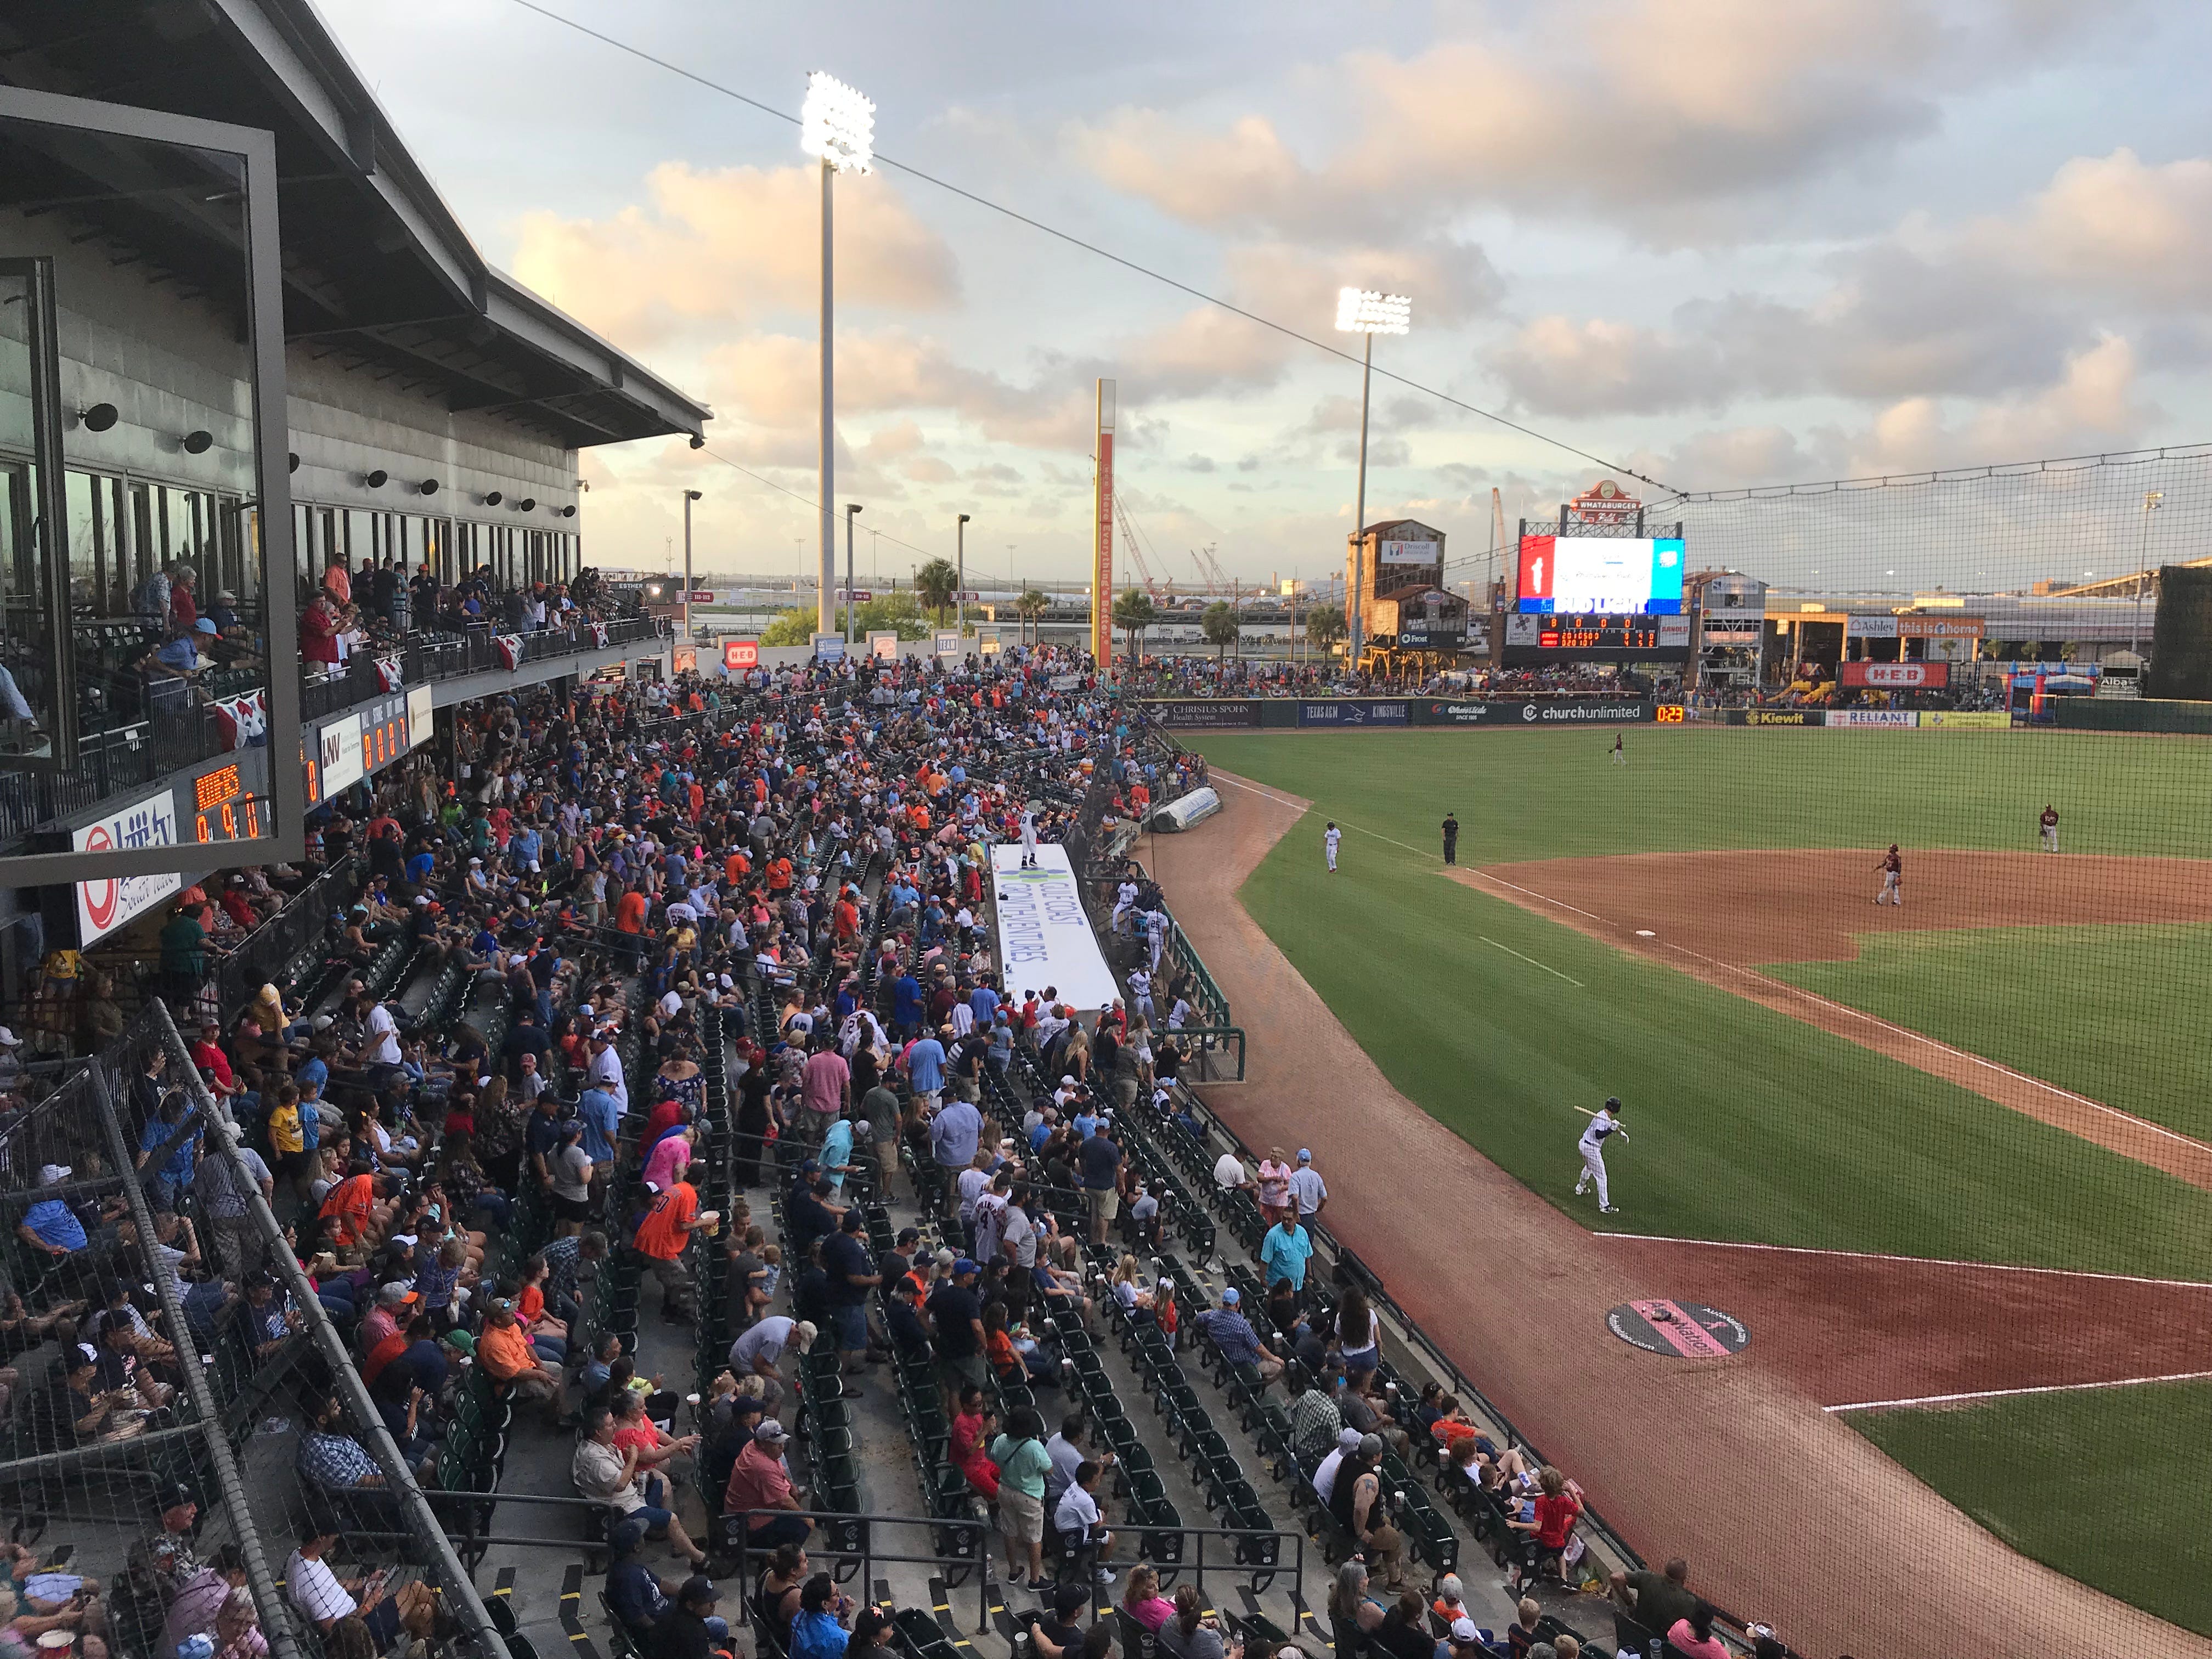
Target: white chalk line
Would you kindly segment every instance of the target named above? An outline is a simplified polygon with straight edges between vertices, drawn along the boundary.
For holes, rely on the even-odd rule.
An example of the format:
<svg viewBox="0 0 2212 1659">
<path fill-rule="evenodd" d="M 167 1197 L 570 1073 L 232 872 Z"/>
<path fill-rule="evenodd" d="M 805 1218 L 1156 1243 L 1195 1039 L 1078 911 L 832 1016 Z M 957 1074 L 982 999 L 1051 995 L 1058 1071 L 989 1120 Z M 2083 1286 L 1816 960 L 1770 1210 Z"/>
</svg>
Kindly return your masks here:
<svg viewBox="0 0 2212 1659">
<path fill-rule="evenodd" d="M 1754 1242 L 1715 1240 L 1625 1232 L 1599 1231 L 1592 1235 L 1598 1237 L 1723 1249 L 1800 1255 L 1848 1260 L 1892 1262 L 1982 1272 L 2050 1276 L 2212 1291 L 2212 1282 L 2043 1267 L 1810 1247 L 1796 1247 Z"/>
<path fill-rule="evenodd" d="M 1315 809 L 1310 805 L 1301 805 L 1295 800 L 1273 793 L 1261 787 L 1242 783 L 1226 777 L 1210 777 L 1209 781 L 1226 782 L 1255 794 L 1277 805 L 1304 811 Z M 1331 820 L 1341 828 L 1353 830 L 1421 857 L 1430 856 L 1421 849 L 1346 820 Z"/>
<path fill-rule="evenodd" d="M 2172 1130 L 2137 1115 L 1858 1009 L 1737 964 L 1727 963 L 1662 939 L 1665 947 L 1713 968 L 1753 978 L 1763 985 L 1840 1014 L 1849 1016 L 1898 1036 L 2106 1115 L 2161 1138 L 2196 1149 L 2212 1153 L 2212 1144 Z M 1623 925 L 1480 870 L 1478 876 L 1614 928 Z"/>
<path fill-rule="evenodd" d="M 2040 1385 L 1822 1406 L 1822 1411 L 1828 1413 L 1870 1411 L 1969 1402 L 2033 1395 L 2103 1390 L 2185 1381 L 2212 1379 L 2212 1371 L 2200 1370 L 2058 1385 Z"/>
<path fill-rule="evenodd" d="M 1511 955 L 1575 986 L 1584 988 L 1582 981 L 1573 978 L 1487 936 L 1477 934 L 1477 938 Z"/>
</svg>

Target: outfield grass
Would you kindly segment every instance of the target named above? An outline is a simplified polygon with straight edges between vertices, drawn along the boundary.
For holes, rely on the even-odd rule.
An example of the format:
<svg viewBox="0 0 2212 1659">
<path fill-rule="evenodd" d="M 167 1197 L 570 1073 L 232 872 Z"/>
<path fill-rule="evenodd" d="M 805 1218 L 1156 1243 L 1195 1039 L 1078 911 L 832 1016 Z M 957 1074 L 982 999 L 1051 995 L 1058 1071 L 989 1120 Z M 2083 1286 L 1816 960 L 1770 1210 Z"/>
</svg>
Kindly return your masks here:
<svg viewBox="0 0 2212 1659">
<path fill-rule="evenodd" d="M 1498 730 L 1187 735 L 1216 765 L 1304 795 L 1370 828 L 1431 851 L 1447 809 L 1460 817 L 1462 863 L 1675 850 L 1887 846 L 2033 850 L 2037 816 L 2047 802 L 2058 807 L 2068 852 L 2212 858 L 2212 739 L 2094 733 L 1642 727 L 1626 732 L 1627 767 L 1607 762 L 1613 731 Z"/>
<path fill-rule="evenodd" d="M 2212 1635 L 2212 1474 L 2200 1451 L 2212 1438 L 2212 1384 L 2190 1382 L 2022 1397 L 1961 1407 L 1848 1414 L 1853 1426 L 1927 1484 L 2022 1553 L 2139 1607 L 2203 1634 Z"/>
<path fill-rule="evenodd" d="M 2212 1006 L 2212 924 L 2027 927 L 1860 936 L 1857 961 L 1771 965 L 1771 975 L 2197 1138 L 2212 1139 L 2212 1100 L 2202 1085 L 2208 1054 L 2205 1020 L 2193 1012 Z"/>
<path fill-rule="evenodd" d="M 1571 1199 L 1583 1111 L 1613 1093 L 1628 1101 L 1630 1142 L 1608 1154 L 1624 1231 L 2194 1278 L 2212 1265 L 2212 1196 L 1971 1093 L 1441 877 L 1436 827 L 1447 807 L 1459 813 L 1462 862 L 1720 847 L 1868 845 L 1881 838 L 1955 847 L 2032 844 L 2032 815 L 2014 803 L 2057 799 L 2076 848 L 2212 855 L 2203 767 L 2179 768 L 2172 739 L 1826 732 L 1654 732 L 1631 733 L 1629 769 L 1610 767 L 1596 732 L 1430 732 L 1206 737 L 1201 745 L 1215 764 L 1316 800 L 1316 808 L 1255 870 L 1242 893 L 1248 908 L 1402 1091 L 1534 1189 L 1595 1225 L 1595 1201 Z M 1325 817 L 1348 826 L 1340 875 L 1322 875 L 1319 840 Z M 1170 891 L 1180 844 L 1162 846 Z"/>
</svg>

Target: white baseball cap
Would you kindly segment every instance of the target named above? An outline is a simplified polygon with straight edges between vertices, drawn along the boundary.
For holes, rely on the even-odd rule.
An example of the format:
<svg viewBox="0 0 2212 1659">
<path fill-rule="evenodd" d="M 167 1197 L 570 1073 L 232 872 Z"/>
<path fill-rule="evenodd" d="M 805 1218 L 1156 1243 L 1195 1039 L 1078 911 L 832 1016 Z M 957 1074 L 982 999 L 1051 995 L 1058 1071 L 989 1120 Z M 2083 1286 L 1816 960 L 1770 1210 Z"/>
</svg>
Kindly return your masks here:
<svg viewBox="0 0 2212 1659">
<path fill-rule="evenodd" d="M 44 1185 L 58 1184 L 70 1177 L 73 1172 L 72 1166 L 50 1164 L 42 1166 L 40 1174 L 40 1184 Z"/>
</svg>

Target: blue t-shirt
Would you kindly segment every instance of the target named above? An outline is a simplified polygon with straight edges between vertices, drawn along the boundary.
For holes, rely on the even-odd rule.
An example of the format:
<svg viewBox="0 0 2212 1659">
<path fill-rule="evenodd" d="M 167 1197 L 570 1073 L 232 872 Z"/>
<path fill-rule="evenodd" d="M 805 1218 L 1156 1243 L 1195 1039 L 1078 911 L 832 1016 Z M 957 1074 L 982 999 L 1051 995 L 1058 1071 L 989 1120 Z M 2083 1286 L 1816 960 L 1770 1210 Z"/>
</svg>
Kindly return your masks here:
<svg viewBox="0 0 2212 1659">
<path fill-rule="evenodd" d="M 183 1138 L 157 1174 L 175 1182 L 189 1181 L 194 1172 L 194 1152 L 204 1132 L 196 1122 Z M 149 1153 L 159 1150 L 181 1126 L 167 1122 L 157 1117 L 149 1119 L 142 1130 L 140 1150 Z"/>
<path fill-rule="evenodd" d="M 841 1193 L 844 1176 L 837 1172 L 836 1166 L 850 1163 L 854 1144 L 854 1126 L 850 1120 L 840 1119 L 832 1124 L 825 1134 L 818 1156 L 823 1172 L 836 1192 Z"/>
<path fill-rule="evenodd" d="M 585 1152 L 595 1163 L 611 1161 L 615 1157 L 615 1139 L 617 1133 L 620 1108 L 614 1097 L 605 1090 L 595 1088 L 585 1090 L 579 1098 L 578 1114 L 582 1127 L 581 1143 Z"/>
<path fill-rule="evenodd" d="M 410 883 L 419 885 L 428 878 L 434 867 L 435 859 L 432 853 L 425 851 L 416 854 L 408 860 L 406 867 Z"/>
<path fill-rule="evenodd" d="M 910 974 L 903 974 L 894 983 L 893 1018 L 895 1022 L 902 1025 L 914 1024 L 919 1020 L 921 1012 L 921 992 L 918 981 Z"/>
<path fill-rule="evenodd" d="M 939 1091 L 943 1088 L 945 1053 L 940 1042 L 934 1036 L 921 1039 L 908 1052 L 908 1066 L 911 1087 L 917 1094 Z"/>
<path fill-rule="evenodd" d="M 32 1205 L 24 1214 L 23 1224 L 46 1244 L 74 1251 L 86 1249 L 89 1241 L 78 1218 L 60 1200 L 48 1200 Z"/>
<path fill-rule="evenodd" d="M 1311 1234 L 1302 1226 L 1293 1237 L 1279 1224 L 1266 1234 L 1261 1251 L 1269 1285 L 1286 1279 L 1295 1289 L 1302 1289 L 1309 1258 L 1312 1253 Z"/>
<path fill-rule="evenodd" d="M 969 1003 L 976 1025 L 986 1027 L 991 1024 L 1000 1004 L 999 994 L 990 987 L 977 987 L 969 995 Z"/>
</svg>

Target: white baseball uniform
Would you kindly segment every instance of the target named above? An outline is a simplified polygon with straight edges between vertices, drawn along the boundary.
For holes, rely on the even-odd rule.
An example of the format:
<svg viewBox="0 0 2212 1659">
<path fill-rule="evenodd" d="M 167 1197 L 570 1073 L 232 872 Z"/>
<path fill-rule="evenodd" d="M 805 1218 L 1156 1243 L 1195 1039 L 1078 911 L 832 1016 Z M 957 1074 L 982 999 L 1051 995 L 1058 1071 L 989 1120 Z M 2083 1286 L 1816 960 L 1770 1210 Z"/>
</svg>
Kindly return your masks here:
<svg viewBox="0 0 2212 1659">
<path fill-rule="evenodd" d="M 1324 833 L 1326 866 L 1332 873 L 1336 870 L 1338 850 L 1342 831 L 1338 828 L 1331 827 Z"/>
<path fill-rule="evenodd" d="M 1607 1108 L 1600 1109 L 1583 1133 L 1577 1146 L 1585 1166 L 1574 1191 L 1580 1197 L 1594 1182 L 1602 1211 L 1610 1211 L 1607 1170 L 1603 1153 L 1603 1142 L 1614 1133 L 1626 1136 L 1625 1129 Z"/>
</svg>

